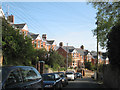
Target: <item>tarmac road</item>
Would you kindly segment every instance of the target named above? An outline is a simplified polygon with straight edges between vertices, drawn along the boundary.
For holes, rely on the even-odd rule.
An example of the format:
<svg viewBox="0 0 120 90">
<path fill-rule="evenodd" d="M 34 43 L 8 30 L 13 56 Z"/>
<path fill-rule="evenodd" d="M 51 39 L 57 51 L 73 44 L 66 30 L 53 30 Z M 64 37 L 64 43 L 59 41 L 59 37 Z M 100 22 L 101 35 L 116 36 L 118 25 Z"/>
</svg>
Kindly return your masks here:
<svg viewBox="0 0 120 90">
<path fill-rule="evenodd" d="M 68 81 L 69 84 L 65 87 L 64 86 L 62 90 L 69 89 L 70 89 L 74 90 L 74 88 L 77 88 L 75 90 L 78 89 L 83 88 L 85 89 L 86 87 L 86 89 L 91 88 L 92 89 L 93 88 L 97 89 L 98 88 L 103 88 L 102 84 L 98 84 L 96 81 L 89 77 L 83 77 L 85 78 L 80 79 L 82 78 L 77 78 L 76 80 L 72 81 Z"/>
</svg>

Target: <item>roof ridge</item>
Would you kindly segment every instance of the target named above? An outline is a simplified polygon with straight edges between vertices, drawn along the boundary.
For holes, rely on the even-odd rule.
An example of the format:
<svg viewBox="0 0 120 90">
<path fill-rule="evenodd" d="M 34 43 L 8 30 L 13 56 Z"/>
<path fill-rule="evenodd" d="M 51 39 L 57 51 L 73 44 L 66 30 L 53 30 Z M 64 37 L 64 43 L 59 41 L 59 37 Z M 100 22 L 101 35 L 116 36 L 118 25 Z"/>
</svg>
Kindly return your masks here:
<svg viewBox="0 0 120 90">
<path fill-rule="evenodd" d="M 19 24 L 12 24 L 15 25 L 22 25 L 27 23 L 21 23 Z"/>
</svg>

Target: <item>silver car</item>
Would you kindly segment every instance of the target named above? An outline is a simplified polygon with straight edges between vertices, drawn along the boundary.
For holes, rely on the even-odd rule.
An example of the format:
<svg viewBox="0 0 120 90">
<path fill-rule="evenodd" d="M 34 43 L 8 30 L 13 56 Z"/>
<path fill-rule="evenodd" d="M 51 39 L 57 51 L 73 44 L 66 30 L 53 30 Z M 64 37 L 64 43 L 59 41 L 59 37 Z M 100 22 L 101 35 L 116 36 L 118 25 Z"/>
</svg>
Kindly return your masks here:
<svg viewBox="0 0 120 90">
<path fill-rule="evenodd" d="M 73 80 L 74 82 L 75 78 L 74 72 L 66 72 L 67 79 L 69 80 Z"/>
</svg>

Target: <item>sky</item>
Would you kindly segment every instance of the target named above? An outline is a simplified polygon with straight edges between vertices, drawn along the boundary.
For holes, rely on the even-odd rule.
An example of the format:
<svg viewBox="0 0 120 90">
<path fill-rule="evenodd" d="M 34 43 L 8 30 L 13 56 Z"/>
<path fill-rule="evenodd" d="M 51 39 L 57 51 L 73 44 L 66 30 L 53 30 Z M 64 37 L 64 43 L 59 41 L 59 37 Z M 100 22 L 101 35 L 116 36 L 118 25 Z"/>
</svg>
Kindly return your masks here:
<svg viewBox="0 0 120 90">
<path fill-rule="evenodd" d="M 87 4 L 87 2 L 3 2 L 2 5 L 3 10 L 5 14 L 6 15 L 7 15 L 6 13 L 8 10 L 9 15 L 14 15 L 15 19 L 15 23 L 25 23 L 28 25 L 29 31 L 37 34 L 39 33 L 42 38 L 42 34 L 47 34 L 47 37 L 49 40 L 52 39 L 56 40 L 56 43 L 58 46 L 60 42 L 63 42 L 63 45 L 67 46 L 67 42 L 69 46 L 73 46 L 76 48 L 80 48 L 81 45 L 84 45 L 85 49 L 92 51 L 92 50 L 96 51 L 97 45 L 96 37 L 93 37 L 93 35 L 92 30 L 96 28 L 95 21 L 96 23 L 96 18 L 95 20 L 96 15 L 96 11 L 92 6 L 91 4 Z M 105 51 L 103 50 L 102 50 L 99 48 L 100 51 Z"/>
</svg>

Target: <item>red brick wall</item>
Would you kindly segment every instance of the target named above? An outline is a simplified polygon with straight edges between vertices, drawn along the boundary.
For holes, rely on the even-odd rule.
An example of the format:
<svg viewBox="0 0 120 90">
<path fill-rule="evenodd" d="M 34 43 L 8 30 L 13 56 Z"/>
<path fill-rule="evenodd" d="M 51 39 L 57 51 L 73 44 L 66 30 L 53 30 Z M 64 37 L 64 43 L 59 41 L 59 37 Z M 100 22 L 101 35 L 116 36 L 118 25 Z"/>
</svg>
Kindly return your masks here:
<svg viewBox="0 0 120 90">
<path fill-rule="evenodd" d="M 60 46 L 58 50 L 57 50 L 59 54 L 65 57 L 66 59 L 67 55 L 67 52 L 62 48 Z"/>
</svg>

